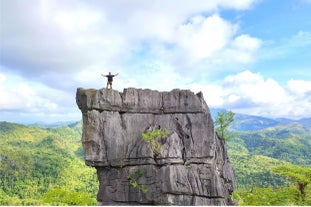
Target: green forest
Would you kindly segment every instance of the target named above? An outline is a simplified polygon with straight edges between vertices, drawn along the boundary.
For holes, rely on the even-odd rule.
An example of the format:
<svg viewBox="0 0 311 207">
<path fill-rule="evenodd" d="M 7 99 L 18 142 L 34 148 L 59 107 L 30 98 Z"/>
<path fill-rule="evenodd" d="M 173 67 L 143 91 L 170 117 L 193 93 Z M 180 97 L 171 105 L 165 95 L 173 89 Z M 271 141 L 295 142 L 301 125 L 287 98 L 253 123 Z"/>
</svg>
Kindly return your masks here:
<svg viewBox="0 0 311 207">
<path fill-rule="evenodd" d="M 97 205 L 96 198 L 98 184 L 96 170 L 84 164 L 83 153 L 81 142 L 82 121 L 73 124 L 55 127 L 31 126 L 5 122 L 0 122 L 0 201 L 0 205 Z M 235 168 L 237 181 L 237 188 L 232 197 L 241 205 L 311 205 L 311 127 L 298 123 L 279 123 L 271 125 L 260 122 L 251 122 L 252 126 L 263 123 L 265 127 L 255 126 L 256 129 L 249 130 L 245 129 L 245 119 L 237 119 L 230 130 L 230 135 L 226 142 L 230 158 Z"/>
<path fill-rule="evenodd" d="M 45 128 L 38 126 L 27 126 L 4 122 L 0 122 L 0 175 L 1 179 L 0 198 L 0 205 L 97 205 L 96 198 L 98 187 L 96 171 L 95 168 L 87 167 L 84 163 L 81 141 L 82 126 L 81 122 L 72 125 L 53 128 Z"/>
<path fill-rule="evenodd" d="M 233 195 L 233 199 L 237 200 L 240 205 L 263 205 L 267 206 L 272 205 L 311 205 L 311 127 L 298 123 L 284 123 L 274 124 L 258 130 L 238 130 L 237 123 L 234 122 L 236 129 L 229 132 L 231 134 L 226 143 L 230 159 L 234 166 L 236 171 L 237 184 L 237 188 Z M 304 193 L 301 192 L 301 182 L 304 186 Z M 283 173 L 279 173 L 279 169 L 284 169 Z M 252 120 L 253 127 L 255 125 Z"/>
</svg>

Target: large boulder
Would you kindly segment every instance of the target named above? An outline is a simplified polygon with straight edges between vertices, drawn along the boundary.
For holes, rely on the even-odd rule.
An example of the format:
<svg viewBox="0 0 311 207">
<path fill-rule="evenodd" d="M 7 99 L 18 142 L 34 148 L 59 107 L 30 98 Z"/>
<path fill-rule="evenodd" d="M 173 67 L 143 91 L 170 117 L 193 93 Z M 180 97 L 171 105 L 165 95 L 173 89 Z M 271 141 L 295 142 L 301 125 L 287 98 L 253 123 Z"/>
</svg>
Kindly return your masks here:
<svg viewBox="0 0 311 207">
<path fill-rule="evenodd" d="M 115 90 L 107 89 L 87 89 L 77 88 L 76 102 L 83 115 L 83 128 L 82 143 L 85 154 L 85 161 L 87 165 L 96 167 L 100 186 L 97 198 L 99 205 L 232 205 L 231 195 L 235 186 L 235 174 L 226 150 L 224 140 L 219 139 L 215 131 L 209 109 L 204 100 L 202 93 L 195 94 L 188 90 L 182 90 L 176 89 L 169 92 L 160 92 L 148 89 L 127 88 L 121 93 Z M 161 147 L 157 154 L 149 142 L 142 139 L 142 133 L 155 131 L 153 130 L 168 131 L 167 135 L 158 141 Z"/>
</svg>

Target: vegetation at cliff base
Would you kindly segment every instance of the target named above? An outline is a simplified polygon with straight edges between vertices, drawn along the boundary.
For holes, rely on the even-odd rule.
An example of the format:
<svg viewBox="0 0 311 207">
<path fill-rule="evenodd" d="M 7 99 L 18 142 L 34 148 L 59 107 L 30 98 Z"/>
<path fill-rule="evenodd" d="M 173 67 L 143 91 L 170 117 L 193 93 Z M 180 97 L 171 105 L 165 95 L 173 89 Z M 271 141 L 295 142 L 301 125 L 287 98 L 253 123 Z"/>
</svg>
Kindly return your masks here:
<svg viewBox="0 0 311 207">
<path fill-rule="evenodd" d="M 311 166 L 311 130 L 310 125 L 288 120 L 279 122 L 274 120 L 264 119 L 260 117 L 244 117 L 233 122 L 233 127 L 229 130 L 236 135 L 226 141 L 230 160 L 236 169 L 237 189 L 234 193 L 233 198 L 238 201 L 239 205 L 311 205 L 311 187 L 309 183 Z"/>
<path fill-rule="evenodd" d="M 98 189 L 98 182 L 95 168 L 85 166 L 81 141 L 82 129 L 82 121 L 73 124 L 55 127 L 29 126 L 5 122 L 0 122 L 0 205 L 97 205 L 96 196 Z M 238 201 L 238 205 L 280 205 L 311 205 L 311 186 L 310 182 L 311 160 L 311 123 L 304 121 L 304 122 L 285 120 L 273 120 L 265 118 L 235 114 L 234 120 L 227 129 L 226 133 L 235 134 L 225 141 L 230 160 L 236 170 L 237 188 L 234 192 L 232 198 Z M 138 187 L 139 173 L 134 170 L 129 180 L 133 185 Z M 146 133 L 146 141 L 150 143 L 150 139 L 161 142 L 161 138 L 155 138 L 156 133 Z M 154 151 L 157 144 L 155 142 Z"/>
<path fill-rule="evenodd" d="M 81 145 L 81 122 L 68 126 L 64 126 L 53 128 L 47 128 L 36 126 L 27 126 L 4 122 L 0 122 L 0 187 L 0 205 L 96 205 L 96 195 L 98 186 L 95 169 L 85 165 Z"/>
</svg>

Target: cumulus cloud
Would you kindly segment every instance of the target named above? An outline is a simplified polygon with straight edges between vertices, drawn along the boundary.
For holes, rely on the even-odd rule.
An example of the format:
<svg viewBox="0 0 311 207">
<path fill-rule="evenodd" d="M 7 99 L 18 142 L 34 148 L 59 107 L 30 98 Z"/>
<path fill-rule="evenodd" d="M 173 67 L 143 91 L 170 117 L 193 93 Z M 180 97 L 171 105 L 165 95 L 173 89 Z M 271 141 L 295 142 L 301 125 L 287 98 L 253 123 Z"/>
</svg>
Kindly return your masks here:
<svg viewBox="0 0 311 207">
<path fill-rule="evenodd" d="M 225 59 L 229 62 L 237 62 L 243 64 L 249 64 L 254 62 L 256 58 L 255 59 L 255 55 L 257 51 L 260 47 L 262 43 L 260 39 L 252 37 L 246 34 L 244 34 L 237 37 L 231 42 L 229 47 L 225 49 L 224 53 L 225 55 Z"/>
<path fill-rule="evenodd" d="M 1 96 L 0 103 L 0 111 L 1 121 L 5 120 L 8 121 L 28 122 L 29 120 L 33 120 L 33 122 L 40 120 L 54 120 L 53 117 L 58 117 L 59 120 L 65 117 L 70 120 L 74 120 L 78 118 L 77 113 L 76 115 L 77 110 L 72 108 L 71 102 L 74 102 L 74 98 L 72 94 L 68 94 L 62 91 L 57 91 L 54 89 L 48 88 L 44 85 L 33 82 L 30 82 L 21 78 L 17 76 L 13 75 L 8 76 L 0 72 L 0 92 Z"/>
<path fill-rule="evenodd" d="M 300 95 L 304 95 L 309 94 L 310 96 L 311 90 L 311 81 L 299 80 L 289 80 L 288 83 L 288 87 L 290 91 L 296 94 Z"/>
<path fill-rule="evenodd" d="M 238 34 L 239 29 L 239 25 L 223 19 L 219 14 L 215 13 L 209 16 L 197 15 L 191 16 L 186 22 L 179 25 L 171 33 L 174 38 L 163 41 L 154 40 L 151 42 L 144 42 L 144 46 L 137 48 L 136 52 L 143 56 L 144 60 L 149 60 L 153 62 L 155 58 L 159 62 L 161 62 L 171 66 L 181 75 L 186 75 L 189 77 L 194 79 L 203 78 L 207 79 L 214 74 L 218 73 L 225 70 L 238 71 L 242 67 L 256 62 L 257 51 L 261 48 L 262 41 L 259 39 L 246 34 Z"/>
<path fill-rule="evenodd" d="M 211 85 L 204 88 L 204 94 L 210 107 L 224 108 L 232 110 L 238 113 L 242 113 L 272 117 L 281 117 L 296 118 L 309 117 L 311 114 L 311 110 L 309 106 L 311 105 L 311 81 L 297 80 L 292 80 L 288 81 L 286 86 L 283 86 L 271 78 L 265 78 L 259 73 L 254 73 L 247 70 L 236 74 L 225 77 L 217 86 Z"/>
<path fill-rule="evenodd" d="M 13 70 L 35 81 L 55 87 L 48 77 L 56 77 L 60 73 L 66 76 L 74 76 L 92 68 L 96 71 L 103 68 L 116 68 L 128 67 L 129 60 L 136 57 L 137 47 L 141 45 L 139 53 L 149 53 L 148 59 L 158 58 L 158 61 L 168 64 L 182 74 L 185 70 L 202 67 L 200 60 L 210 57 L 210 61 L 216 59 L 210 55 L 219 51 L 218 59 L 227 59 L 223 56 L 235 56 L 241 49 L 234 44 L 226 50 L 231 41 L 237 41 L 234 36 L 239 26 L 223 19 L 216 13 L 222 9 L 229 9 L 242 10 L 250 8 L 257 0 L 213 1 L 206 1 L 200 0 L 195 3 L 188 1 L 159 1 L 149 2 L 138 0 L 134 3 L 126 1 L 79 1 L 75 0 L 65 1 L 49 1 L 39 0 L 29 4 L 28 2 L 11 0 L 2 2 L 1 17 L 2 28 L 0 32 L 1 48 L 1 65 L 8 70 Z M 245 57 L 235 62 L 246 62 L 253 57 Z M 55 84 L 61 87 L 67 87 L 63 84 Z M 123 73 L 128 73 L 127 69 L 123 68 Z M 178 61 L 183 59 L 183 65 Z M 203 11 L 207 16 L 202 16 Z M 67 77 L 67 82 L 72 80 Z M 249 56 L 253 55 L 249 52 Z"/>
<path fill-rule="evenodd" d="M 260 74 L 256 74 L 249 71 L 245 71 L 235 75 L 226 77 L 223 82 L 224 87 L 228 89 L 228 95 L 236 94 L 236 98 L 237 97 L 233 103 L 237 102 L 240 99 L 245 99 L 246 97 L 252 102 L 258 105 L 270 103 L 279 104 L 283 102 L 287 97 L 285 92 L 283 88 L 273 79 L 269 78 L 265 80 Z M 230 103 L 229 99 L 227 103 Z"/>
<path fill-rule="evenodd" d="M 45 99 L 41 97 L 33 90 L 29 84 L 25 83 L 18 83 L 20 84 L 13 86 L 15 87 L 9 87 L 9 84 L 5 82 L 7 82 L 7 78 L 4 74 L 0 74 L 0 92 L 2 96 L 1 100 L 0 101 L 0 109 L 3 110 L 9 110 L 28 111 L 35 112 L 41 109 L 45 110 L 48 112 L 55 111 L 57 108 L 57 104 L 54 103 L 47 99 Z"/>
<path fill-rule="evenodd" d="M 279 116 L 293 114 L 297 117 L 303 116 L 303 113 L 310 114 L 306 108 L 310 102 L 310 81 L 292 80 L 285 87 L 272 78 L 264 78 L 261 74 L 248 71 L 238 73 L 241 69 L 254 63 L 260 58 L 267 59 L 290 52 L 290 47 L 304 47 L 310 43 L 310 33 L 301 31 L 291 38 L 284 41 L 285 45 L 267 42 L 241 31 L 239 23 L 224 18 L 219 11 L 228 10 L 246 10 L 252 8 L 259 0 L 225 0 L 209 1 L 203 0 L 191 1 L 169 0 L 148 1 L 142 0 L 128 1 L 124 0 L 106 1 L 93 0 L 89 1 L 72 0 L 66 1 L 35 0 L 31 2 L 11 0 L 1 2 L 0 59 L 0 92 L 4 98 L 0 100 L 0 111 L 17 111 L 23 109 L 25 113 L 36 113 L 38 117 L 48 115 L 55 118 L 74 117 L 79 113 L 74 102 L 75 91 L 77 87 L 92 88 L 105 88 L 105 80 L 99 74 L 111 72 L 120 74 L 115 80 L 115 88 L 121 90 L 126 87 L 150 88 L 161 90 L 170 90 L 174 88 L 190 88 L 196 91 L 203 91 L 208 104 L 213 107 L 223 107 L 246 113 Z M 212 77 L 225 71 L 233 74 L 214 84 L 205 84 L 212 81 Z M 305 107 L 299 111 L 297 100 Z M 259 50 L 263 55 L 258 56 Z"/>
<path fill-rule="evenodd" d="M 181 26 L 180 27 L 177 34 L 177 44 L 181 47 L 188 51 L 189 54 L 187 54 L 188 58 L 198 60 L 209 57 L 215 52 L 223 49 L 228 42 L 230 38 L 236 30 L 237 26 L 231 24 L 220 17 L 216 14 L 205 18 L 207 17 L 201 16 L 196 16 L 190 19 L 189 23 Z"/>
</svg>

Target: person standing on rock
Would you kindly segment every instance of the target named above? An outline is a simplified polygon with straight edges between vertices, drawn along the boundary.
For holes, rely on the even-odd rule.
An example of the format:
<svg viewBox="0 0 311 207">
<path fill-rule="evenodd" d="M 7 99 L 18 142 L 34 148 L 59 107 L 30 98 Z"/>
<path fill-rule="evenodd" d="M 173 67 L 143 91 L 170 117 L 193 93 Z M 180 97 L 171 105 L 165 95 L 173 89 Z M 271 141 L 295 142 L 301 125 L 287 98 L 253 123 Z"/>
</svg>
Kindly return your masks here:
<svg viewBox="0 0 311 207">
<path fill-rule="evenodd" d="M 107 77 L 107 84 L 106 88 L 108 89 L 108 85 L 110 85 L 110 89 L 112 89 L 113 76 L 114 77 L 118 75 L 118 73 L 114 75 L 110 74 L 112 73 L 110 71 L 108 75 L 100 74 L 104 77 Z"/>
</svg>

